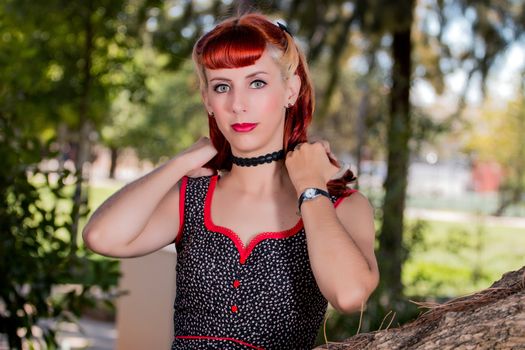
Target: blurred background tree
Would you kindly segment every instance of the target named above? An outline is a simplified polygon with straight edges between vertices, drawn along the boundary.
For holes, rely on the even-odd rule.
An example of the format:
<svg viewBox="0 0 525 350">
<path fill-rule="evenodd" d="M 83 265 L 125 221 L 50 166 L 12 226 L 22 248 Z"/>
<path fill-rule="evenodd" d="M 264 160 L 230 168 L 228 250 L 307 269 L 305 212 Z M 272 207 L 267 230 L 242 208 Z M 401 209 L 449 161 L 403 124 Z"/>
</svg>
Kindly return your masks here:
<svg viewBox="0 0 525 350">
<path fill-rule="evenodd" d="M 1 188 L 2 266 L 0 332 L 7 335 L 10 348 L 21 349 L 23 338 L 33 347 L 39 340 L 50 346 L 57 346 L 53 328 L 42 327 L 43 340 L 33 335 L 33 327 L 45 318 L 62 319 L 80 315 L 86 308 L 97 303 L 97 298 L 116 286 L 119 266 L 116 261 L 98 259 L 78 245 L 79 222 L 87 213 L 84 164 L 90 160 L 89 146 L 94 140 L 94 130 L 106 119 L 114 90 L 133 85 L 141 79 L 141 74 L 127 74 L 127 62 L 132 55 L 130 49 L 137 41 L 126 33 L 125 1 L 75 2 L 57 0 L 44 3 L 36 3 L 29 1 L 3 1 L 0 6 L 0 117 L 1 123 L 0 140 L 4 165 L 1 171 L 2 184 Z M 71 168 L 64 167 L 66 158 L 71 160 Z M 54 293 L 62 285 L 66 291 Z"/>
<path fill-rule="evenodd" d="M 34 137 L 24 136 L 20 131 L 2 111 L 0 115 L 0 155 L 3 165 L 0 175 L 0 228 L 2 236 L 0 243 L 0 333 L 6 335 L 9 349 L 36 348 L 57 348 L 54 323 L 74 320 L 90 308 L 100 307 L 104 300 L 111 300 L 119 275 L 118 264 L 115 260 L 100 259 L 82 247 L 78 248 L 70 244 L 73 238 L 72 205 L 71 201 L 75 177 L 68 170 L 48 170 L 40 163 L 44 154 L 48 157 L 59 157 L 58 153 L 50 150 L 49 145 Z M 47 319 L 54 322 L 46 326 L 40 322 Z M 35 325 L 40 325 L 39 330 L 35 330 Z"/>
<path fill-rule="evenodd" d="M 74 162 L 74 168 L 80 181 L 76 181 L 73 212 L 74 238 L 71 243 L 75 247 L 80 217 L 87 210 L 84 165 L 90 158 L 90 145 L 96 137 L 95 131 L 108 120 L 109 106 L 117 91 L 124 87 L 139 90 L 143 87 L 142 76 L 132 64 L 133 50 L 141 41 L 127 32 L 134 15 L 133 6 L 124 1 L 54 1 L 37 4 L 30 1 L 7 1 L 2 4 L 2 27 L 3 39 L 0 44 L 2 49 L 2 102 L 12 112 L 8 115 L 24 134 L 37 135 L 43 142 L 57 137 L 56 145 Z M 27 122 L 29 115 L 31 122 Z"/>
</svg>

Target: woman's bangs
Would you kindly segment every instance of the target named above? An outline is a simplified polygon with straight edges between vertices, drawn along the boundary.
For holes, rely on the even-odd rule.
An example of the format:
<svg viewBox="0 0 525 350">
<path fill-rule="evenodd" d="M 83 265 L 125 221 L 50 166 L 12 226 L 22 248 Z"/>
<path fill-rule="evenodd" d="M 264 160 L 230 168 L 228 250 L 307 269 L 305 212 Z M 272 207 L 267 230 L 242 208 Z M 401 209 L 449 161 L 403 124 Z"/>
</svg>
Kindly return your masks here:
<svg viewBox="0 0 525 350">
<path fill-rule="evenodd" d="M 252 65 L 255 61 L 261 57 L 266 47 L 266 41 L 259 32 L 252 28 L 240 27 L 232 27 L 224 29 L 225 31 L 210 39 L 207 44 L 203 47 L 202 64 L 209 69 L 237 68 Z"/>
</svg>

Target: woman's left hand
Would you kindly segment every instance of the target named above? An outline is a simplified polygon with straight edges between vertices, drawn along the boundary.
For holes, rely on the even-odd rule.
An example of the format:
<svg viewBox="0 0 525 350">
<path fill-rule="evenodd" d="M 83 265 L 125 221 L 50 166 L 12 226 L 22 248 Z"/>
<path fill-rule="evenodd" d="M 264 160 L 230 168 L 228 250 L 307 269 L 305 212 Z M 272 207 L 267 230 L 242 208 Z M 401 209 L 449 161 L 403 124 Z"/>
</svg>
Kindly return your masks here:
<svg viewBox="0 0 525 350">
<path fill-rule="evenodd" d="M 326 189 L 326 185 L 330 180 L 340 169 L 331 163 L 327 154 L 331 154 L 329 143 L 323 140 L 314 142 L 298 144 L 293 151 L 288 152 L 286 156 L 285 164 L 292 182 L 299 196 L 307 187 L 314 187 L 322 189 Z"/>
</svg>

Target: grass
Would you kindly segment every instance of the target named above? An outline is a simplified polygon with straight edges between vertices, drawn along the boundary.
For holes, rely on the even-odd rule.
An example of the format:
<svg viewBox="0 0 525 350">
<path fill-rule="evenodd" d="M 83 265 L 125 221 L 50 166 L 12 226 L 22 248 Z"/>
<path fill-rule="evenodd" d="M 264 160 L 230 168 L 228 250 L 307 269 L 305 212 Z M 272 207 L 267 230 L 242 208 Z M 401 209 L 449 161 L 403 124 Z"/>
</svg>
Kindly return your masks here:
<svg viewBox="0 0 525 350">
<path fill-rule="evenodd" d="M 483 221 L 459 223 L 436 221 L 427 221 L 427 227 L 424 231 L 422 248 L 414 250 L 403 271 L 403 281 L 408 295 L 426 295 L 447 297 L 467 294 L 488 287 L 505 272 L 518 269 L 525 265 L 525 229 L 484 224 Z"/>
</svg>

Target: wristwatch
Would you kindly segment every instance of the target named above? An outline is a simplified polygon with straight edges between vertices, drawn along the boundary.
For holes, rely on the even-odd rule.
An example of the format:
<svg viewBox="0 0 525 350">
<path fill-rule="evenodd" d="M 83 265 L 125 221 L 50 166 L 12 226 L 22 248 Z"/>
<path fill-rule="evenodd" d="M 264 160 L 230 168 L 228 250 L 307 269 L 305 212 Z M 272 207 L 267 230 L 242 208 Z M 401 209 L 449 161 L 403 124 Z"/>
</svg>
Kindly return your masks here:
<svg viewBox="0 0 525 350">
<path fill-rule="evenodd" d="M 317 188 L 306 188 L 302 193 L 299 198 L 298 201 L 298 211 L 297 213 L 300 217 L 301 213 L 301 206 L 304 201 L 314 200 L 313 199 L 319 196 L 324 196 L 330 199 L 330 195 L 327 191 Z"/>
</svg>

